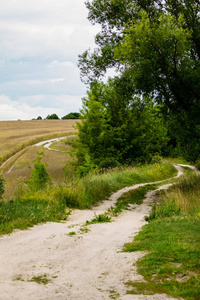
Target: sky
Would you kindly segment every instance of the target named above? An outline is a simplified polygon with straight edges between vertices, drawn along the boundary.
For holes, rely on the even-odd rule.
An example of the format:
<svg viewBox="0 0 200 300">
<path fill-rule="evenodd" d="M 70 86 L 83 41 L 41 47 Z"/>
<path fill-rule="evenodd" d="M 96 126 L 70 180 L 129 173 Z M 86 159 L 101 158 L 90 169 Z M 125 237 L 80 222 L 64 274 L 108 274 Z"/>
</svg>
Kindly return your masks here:
<svg viewBox="0 0 200 300">
<path fill-rule="evenodd" d="M 86 49 L 95 47 L 94 37 L 100 28 L 91 25 L 87 18 L 88 12 L 83 0 L 0 0 L 0 107 L 0 120 L 29 120 L 40 116 L 45 119 L 47 115 L 56 113 L 60 118 L 71 112 L 79 112 L 81 108 L 82 104 L 81 98 L 85 96 L 87 87 L 81 82 L 79 70 L 77 66 L 78 60 L 78 55 L 83 53 Z"/>
</svg>

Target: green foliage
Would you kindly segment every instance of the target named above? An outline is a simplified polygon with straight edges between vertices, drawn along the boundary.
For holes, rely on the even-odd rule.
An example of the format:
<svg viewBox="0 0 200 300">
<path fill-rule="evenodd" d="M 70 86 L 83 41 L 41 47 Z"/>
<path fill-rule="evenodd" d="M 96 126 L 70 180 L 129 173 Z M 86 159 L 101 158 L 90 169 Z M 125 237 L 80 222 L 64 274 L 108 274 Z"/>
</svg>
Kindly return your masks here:
<svg viewBox="0 0 200 300">
<path fill-rule="evenodd" d="M 140 283 L 128 282 L 134 288 L 133 293 L 166 293 L 175 297 L 184 297 L 184 299 L 198 299 L 200 290 L 199 258 L 200 252 L 200 232 L 199 219 L 187 217 L 182 218 L 161 219 L 153 222 L 143 227 L 143 230 L 137 235 L 132 243 L 125 245 L 125 251 L 148 251 L 148 254 L 137 262 L 138 271 L 145 277 L 145 283 L 139 282 Z"/>
<path fill-rule="evenodd" d="M 148 184 L 146 185 L 133 190 L 128 191 L 128 192 L 123 194 L 120 198 L 118 198 L 114 208 L 111 209 L 112 213 L 116 214 L 120 213 L 123 209 L 129 209 L 130 204 L 134 204 L 138 205 L 142 204 L 143 201 L 147 192 L 152 190 L 156 189 L 157 186 L 152 184 Z"/>
<path fill-rule="evenodd" d="M 62 117 L 62 119 L 79 119 L 80 117 L 80 113 L 74 112 L 72 112 Z"/>
<path fill-rule="evenodd" d="M 29 182 L 28 180 L 27 183 L 28 187 L 33 191 L 35 191 L 46 188 L 47 186 L 51 184 L 51 179 L 46 169 L 47 164 L 46 163 L 42 163 L 41 161 L 44 156 L 44 152 L 37 152 L 38 156 L 33 162 L 34 163 L 34 167 L 35 168 L 31 169 L 31 174 Z"/>
<path fill-rule="evenodd" d="M 5 190 L 5 184 L 6 180 L 2 172 L 1 171 L 0 169 L 0 201 L 2 198 L 3 194 Z"/>
<path fill-rule="evenodd" d="M 55 187 L 48 187 L 37 190 L 31 190 L 22 177 L 19 181 L 17 194 L 12 202 L 8 201 L 2 201 L 0 204 L 0 234 L 11 233 L 15 228 L 24 229 L 42 222 L 63 220 L 67 218 L 68 213 L 66 211 L 67 207 L 84 209 L 82 208 L 88 208 L 100 201 L 110 196 L 114 192 L 128 185 L 130 186 L 137 183 L 155 181 L 165 179 L 173 176 L 176 174 L 176 170 L 170 165 L 162 164 L 160 165 L 153 165 L 134 168 L 112 170 L 112 172 L 102 173 L 104 174 L 90 174 L 80 179 L 76 179 L 76 181 L 70 182 L 66 185 Z"/>
<path fill-rule="evenodd" d="M 88 208 L 102 200 L 107 198 L 114 192 L 120 189 L 134 184 L 148 182 L 152 182 L 172 177 L 176 174 L 176 171 L 172 165 L 164 164 L 156 164 L 154 165 L 144 166 L 136 168 L 118 168 L 108 171 L 110 172 L 98 173 L 99 172 L 90 173 L 86 176 L 68 183 L 66 187 L 63 187 L 56 192 L 57 197 L 60 199 L 60 192 L 62 195 L 62 199 L 66 202 L 68 207 Z"/>
<path fill-rule="evenodd" d="M 92 224 L 101 223 L 111 222 L 111 217 L 106 213 L 104 214 L 102 214 L 98 215 L 90 221 L 86 221 L 86 225 Z"/>
<path fill-rule="evenodd" d="M 200 87 L 199 83 L 200 69 L 200 38 L 199 29 L 200 25 L 199 12 L 199 2 L 195 0 L 187 1 L 164 1 L 92 0 L 85 3 L 89 11 L 89 20 L 94 24 L 98 22 L 101 26 L 101 30 L 96 36 L 96 47 L 93 53 L 86 51 L 79 57 L 79 65 L 83 81 L 93 83 L 104 75 L 109 68 L 116 66 L 119 76 L 129 78 L 124 84 L 124 90 L 129 90 L 134 95 L 138 95 L 141 99 L 144 95 L 148 95 L 161 105 L 165 116 L 170 117 L 171 135 L 170 149 L 166 150 L 167 155 L 176 147 L 187 160 L 194 162 L 200 159 L 200 123 L 199 119 L 200 111 Z M 120 110 L 119 102 L 114 97 L 110 86 L 111 97 L 116 105 L 116 109 Z M 125 104 L 122 99 L 122 106 Z"/>
<path fill-rule="evenodd" d="M 174 185 L 167 190 L 161 192 L 157 195 L 156 202 L 149 220 L 151 221 L 148 225 L 144 226 L 142 230 L 135 238 L 133 242 L 125 245 L 125 251 L 148 251 L 148 254 L 137 262 L 138 271 L 145 277 L 145 282 L 128 282 L 134 288 L 129 293 L 165 293 L 175 297 L 182 297 L 185 299 L 199 299 L 200 287 L 199 259 L 200 251 L 200 200 L 200 178 L 199 174 L 194 174 L 190 172 L 186 171 L 183 177 L 179 179 L 178 184 Z"/>
<path fill-rule="evenodd" d="M 0 235 L 10 233 L 15 229 L 25 229 L 39 223 L 44 222 L 53 221 L 55 222 L 61 220 L 66 219 L 66 206 L 65 202 L 61 200 L 57 201 L 56 199 L 46 200 L 44 194 L 43 200 L 40 194 L 31 197 L 28 193 L 25 197 L 25 194 L 22 199 L 16 199 L 12 202 L 8 201 L 2 201 L 0 204 Z"/>
<path fill-rule="evenodd" d="M 51 281 L 52 280 L 48 279 L 47 274 L 42 274 L 44 275 L 34 276 L 30 279 L 32 280 L 28 280 L 31 282 L 35 282 L 39 284 L 43 284 L 45 285 L 51 282 Z"/>
<path fill-rule="evenodd" d="M 60 118 L 56 115 L 58 114 L 50 114 L 52 115 L 47 115 L 46 119 L 58 119 Z"/>
<path fill-rule="evenodd" d="M 107 84 L 101 83 L 93 83 L 91 86 L 91 91 L 88 92 L 88 97 L 83 99 L 82 120 L 77 126 L 79 130 L 78 135 L 76 155 L 78 160 L 79 172 L 83 175 L 92 170 L 96 167 L 101 168 L 112 168 L 124 164 L 128 164 L 138 161 L 143 162 L 147 161 L 150 162 L 154 155 L 161 154 L 166 147 L 168 142 L 167 129 L 165 128 L 163 120 L 160 115 L 160 110 L 158 106 L 154 105 L 150 98 L 135 96 L 132 93 L 124 84 L 128 84 L 128 78 L 116 78 L 109 80 Z"/>
</svg>

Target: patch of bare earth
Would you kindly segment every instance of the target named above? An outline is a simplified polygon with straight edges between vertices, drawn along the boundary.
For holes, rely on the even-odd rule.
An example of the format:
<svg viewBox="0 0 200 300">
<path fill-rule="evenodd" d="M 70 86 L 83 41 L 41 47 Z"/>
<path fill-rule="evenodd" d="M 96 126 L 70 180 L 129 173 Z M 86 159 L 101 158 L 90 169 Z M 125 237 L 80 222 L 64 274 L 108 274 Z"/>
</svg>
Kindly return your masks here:
<svg viewBox="0 0 200 300">
<path fill-rule="evenodd" d="M 150 300 L 157 299 L 174 299 L 165 295 L 143 296 L 145 295 L 127 295 L 126 281 L 142 281 L 143 279 L 138 273 L 134 264 L 144 253 L 139 252 L 127 253 L 121 252 L 124 244 L 131 241 L 145 223 L 144 216 L 149 214 L 154 193 L 150 192 L 147 196 L 142 205 L 136 206 L 130 210 L 126 210 L 110 223 L 97 224 L 93 224 L 86 227 L 84 225 L 86 220 L 91 220 L 95 215 L 106 211 L 126 189 L 124 189 L 111 196 L 110 201 L 105 201 L 101 205 L 90 210 L 74 211 L 67 222 L 63 223 L 49 223 L 36 226 L 28 230 L 22 231 L 17 231 L 8 236 L 0 237 L 0 300 L 44 300 L 101 299 L 120 299 L 124 300 L 141 299 L 146 299 Z M 42 282 L 43 277 L 46 281 Z"/>
</svg>

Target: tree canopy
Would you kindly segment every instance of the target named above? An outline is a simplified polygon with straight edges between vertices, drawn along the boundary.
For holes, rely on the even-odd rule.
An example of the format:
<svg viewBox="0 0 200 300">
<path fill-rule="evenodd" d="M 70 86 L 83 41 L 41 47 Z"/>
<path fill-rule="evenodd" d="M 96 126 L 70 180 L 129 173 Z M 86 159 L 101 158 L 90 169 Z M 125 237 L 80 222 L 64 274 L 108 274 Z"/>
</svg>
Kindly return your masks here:
<svg viewBox="0 0 200 300">
<path fill-rule="evenodd" d="M 97 47 L 92 53 L 89 49 L 79 56 L 79 65 L 81 72 L 81 79 L 87 83 L 91 83 L 101 79 L 109 68 L 114 67 L 117 69 L 119 76 L 129 78 L 129 89 L 133 95 L 147 96 L 154 99 L 154 103 L 159 103 L 167 116 L 170 112 L 170 119 L 176 129 L 176 137 L 182 150 L 186 157 L 195 160 L 200 158 L 200 121 L 199 117 L 200 113 L 200 16 L 200 1 L 194 0 L 170 0 L 166 1 L 140 0 L 133 1 L 123 0 L 95 0 L 91 1 L 87 0 L 86 5 L 89 11 L 88 19 L 94 24 L 97 23 L 101 24 L 101 29 L 100 33 L 96 35 L 96 43 Z M 187 144 L 194 145 L 191 147 Z"/>
<path fill-rule="evenodd" d="M 122 164 L 130 164 L 134 162 L 140 162 L 151 161 L 153 156 L 162 154 L 167 145 L 169 140 L 168 136 L 168 132 L 161 116 L 158 105 L 154 105 L 153 101 L 147 97 L 142 98 L 138 95 L 130 95 L 128 88 L 128 84 L 124 86 L 126 79 L 117 78 L 109 79 L 108 83 L 96 82 L 91 85 L 91 89 L 83 100 L 82 118 L 82 122 L 76 124 L 79 130 L 78 137 L 78 148 L 76 155 L 78 159 L 77 163 L 80 167 L 80 173 L 81 175 L 96 167 L 102 168 L 115 167 Z"/>
<path fill-rule="evenodd" d="M 53 113 L 55 114 L 47 115 L 46 119 L 58 119 L 60 118 L 56 115 L 58 114 Z"/>
<path fill-rule="evenodd" d="M 72 112 L 62 117 L 62 119 L 79 119 L 80 117 L 80 113 L 76 112 Z"/>
</svg>

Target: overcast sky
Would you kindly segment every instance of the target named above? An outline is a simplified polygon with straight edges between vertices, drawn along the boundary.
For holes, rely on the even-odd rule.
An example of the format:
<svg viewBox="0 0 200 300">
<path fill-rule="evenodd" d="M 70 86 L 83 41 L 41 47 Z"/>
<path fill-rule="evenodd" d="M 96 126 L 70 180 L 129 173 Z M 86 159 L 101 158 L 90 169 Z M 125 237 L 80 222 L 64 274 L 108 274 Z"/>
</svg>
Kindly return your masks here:
<svg viewBox="0 0 200 300">
<path fill-rule="evenodd" d="M 94 37 L 98 29 L 92 25 L 87 19 L 88 12 L 84 4 L 84 0 L 0 0 L 0 107 L 0 120 L 27 120 L 41 116 L 44 118 L 49 114 L 56 113 L 60 118 L 70 112 L 78 112 L 82 106 L 81 98 L 85 95 L 86 89 L 85 85 L 80 81 L 79 72 L 77 65 L 78 55 L 90 47 L 94 48 Z"/>
</svg>

